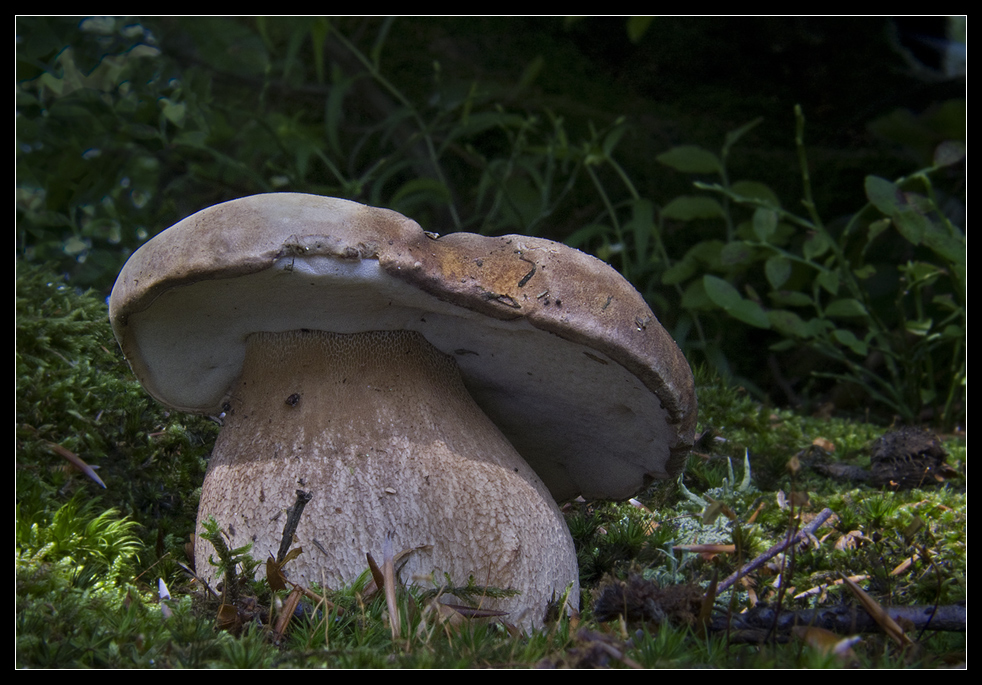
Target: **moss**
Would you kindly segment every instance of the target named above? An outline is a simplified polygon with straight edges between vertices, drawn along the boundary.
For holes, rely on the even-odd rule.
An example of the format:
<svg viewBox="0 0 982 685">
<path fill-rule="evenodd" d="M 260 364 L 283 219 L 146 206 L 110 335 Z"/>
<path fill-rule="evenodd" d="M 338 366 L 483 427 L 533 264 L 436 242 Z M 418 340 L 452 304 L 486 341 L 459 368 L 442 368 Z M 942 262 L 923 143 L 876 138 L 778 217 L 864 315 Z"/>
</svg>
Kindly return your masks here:
<svg viewBox="0 0 982 685">
<path fill-rule="evenodd" d="M 18 504 L 30 510 L 55 509 L 76 494 L 107 509 L 113 508 L 139 522 L 141 539 L 149 543 L 148 563 L 169 551 L 183 559 L 179 546 L 193 530 L 197 499 L 207 457 L 219 426 L 206 418 L 170 414 L 148 397 L 130 371 L 116 345 L 108 322 L 107 303 L 93 292 L 80 293 L 44 269 L 20 267 L 17 280 L 16 411 L 16 491 Z M 93 468 L 106 489 L 84 475 L 66 459 L 66 451 Z"/>
</svg>

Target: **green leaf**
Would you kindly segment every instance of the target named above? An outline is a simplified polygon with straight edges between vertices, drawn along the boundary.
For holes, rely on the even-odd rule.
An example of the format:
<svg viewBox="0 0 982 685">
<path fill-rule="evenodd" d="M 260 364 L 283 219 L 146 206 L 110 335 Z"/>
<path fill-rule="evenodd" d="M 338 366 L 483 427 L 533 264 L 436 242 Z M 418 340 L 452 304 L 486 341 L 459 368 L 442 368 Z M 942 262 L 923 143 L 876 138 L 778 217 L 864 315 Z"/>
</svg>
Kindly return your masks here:
<svg viewBox="0 0 982 685">
<path fill-rule="evenodd" d="M 84 252 L 90 248 L 90 245 L 84 240 L 76 236 L 70 236 L 65 242 L 63 248 L 66 254 L 76 256 Z"/>
<path fill-rule="evenodd" d="M 721 265 L 720 255 L 725 243 L 718 240 L 706 240 L 698 243 L 688 250 L 683 258 L 667 269 L 663 275 L 663 283 L 667 285 L 673 285 L 687 280 L 698 271 L 705 271 L 715 269 Z M 701 289 L 701 279 L 699 283 Z"/>
<path fill-rule="evenodd" d="M 802 292 L 783 290 L 778 290 L 768 294 L 775 305 L 802 307 L 814 304 L 812 298 Z"/>
<path fill-rule="evenodd" d="M 860 280 L 864 280 L 872 276 L 876 273 L 876 269 L 872 264 L 868 264 L 853 270 L 854 275 Z"/>
<path fill-rule="evenodd" d="M 531 86 L 540 75 L 545 64 L 545 59 L 540 55 L 536 55 L 525 68 L 519 80 L 516 90 L 521 91 Z"/>
<path fill-rule="evenodd" d="M 614 150 L 622 137 L 627 130 L 626 126 L 621 125 L 614 128 L 605 136 L 602 147 L 605 157 L 610 158 Z"/>
<path fill-rule="evenodd" d="M 838 272 L 823 270 L 818 273 L 816 280 L 822 288 L 832 295 L 836 295 L 838 293 L 840 282 Z"/>
<path fill-rule="evenodd" d="M 960 311 L 960 307 L 955 302 L 950 292 L 942 295 L 937 295 L 932 298 L 932 303 L 951 312 Z"/>
<path fill-rule="evenodd" d="M 918 336 L 924 336 L 929 333 L 933 325 L 933 319 L 929 318 L 921 319 L 922 320 L 907 321 L 905 325 L 905 329 L 912 334 Z"/>
<path fill-rule="evenodd" d="M 325 105 L 325 114 L 324 129 L 330 150 L 336 154 L 342 154 L 341 136 L 342 138 L 341 128 L 345 114 L 344 101 L 349 91 L 359 77 L 355 76 L 341 79 L 337 77 L 328 92 Z"/>
<path fill-rule="evenodd" d="M 745 264 L 751 261 L 753 254 L 753 246 L 743 241 L 733 241 L 726 244 L 720 254 L 720 263 L 726 267 Z"/>
<path fill-rule="evenodd" d="M 910 208 L 906 208 L 897 210 L 892 216 L 894 224 L 903 237 L 913 245 L 920 245 L 925 235 L 930 229 L 930 220 L 918 211 Z"/>
<path fill-rule="evenodd" d="M 733 183 L 730 187 L 733 193 L 742 197 L 760 201 L 774 208 L 781 208 L 780 200 L 771 188 L 765 184 L 760 182 L 747 180 L 742 180 Z"/>
<path fill-rule="evenodd" d="M 708 267 L 707 271 L 716 268 L 720 265 L 720 256 L 725 244 L 723 241 L 714 239 L 701 241 L 688 250 L 684 259 L 693 259 Z"/>
<path fill-rule="evenodd" d="M 756 302 L 742 298 L 738 291 L 733 286 L 723 279 L 710 275 L 704 275 L 703 284 L 707 295 L 712 302 L 723 309 L 733 317 L 750 325 L 760 328 L 769 329 L 771 325 L 766 313 Z"/>
<path fill-rule="evenodd" d="M 696 263 L 692 260 L 687 260 L 683 259 L 670 267 L 662 274 L 662 283 L 665 285 L 674 285 L 683 282 L 692 276 L 696 270 Z"/>
<path fill-rule="evenodd" d="M 724 154 L 727 154 L 729 150 L 741 137 L 761 123 L 762 123 L 764 117 L 759 117 L 726 134 L 724 145 Z"/>
<path fill-rule="evenodd" d="M 770 329 L 770 322 L 763 308 L 755 302 L 748 300 L 741 300 L 739 306 L 726 310 L 730 315 L 747 324 L 759 328 L 766 329 Z"/>
<path fill-rule="evenodd" d="M 684 221 L 696 219 L 704 219 L 721 218 L 725 215 L 723 209 L 715 199 L 698 196 L 683 196 L 672 199 L 662 210 L 662 216 L 666 218 Z"/>
<path fill-rule="evenodd" d="M 185 103 L 176 103 L 167 98 L 159 98 L 158 105 L 162 110 L 165 117 L 179 128 L 183 128 L 186 115 L 186 107 Z"/>
<path fill-rule="evenodd" d="M 569 246 L 583 249 L 596 239 L 604 237 L 613 233 L 613 231 L 608 225 L 594 223 L 583 226 L 575 231 L 566 238 L 564 242 Z"/>
<path fill-rule="evenodd" d="M 863 304 L 857 300 L 852 298 L 846 298 L 833 301 L 825 308 L 825 315 L 832 317 L 863 317 L 868 316 L 868 312 Z"/>
<path fill-rule="evenodd" d="M 813 334 L 813 328 L 807 324 L 795 313 L 787 310 L 772 310 L 766 313 L 769 320 L 774 329 L 784 335 L 788 335 L 800 338 L 810 338 Z"/>
<path fill-rule="evenodd" d="M 790 261 L 780 255 L 776 255 L 769 258 L 765 263 L 765 274 L 769 283 L 774 290 L 778 290 L 786 283 L 790 276 L 792 268 Z"/>
<path fill-rule="evenodd" d="M 783 352 L 798 348 L 799 343 L 796 340 L 786 338 L 772 345 L 770 345 L 768 349 L 775 352 Z"/>
<path fill-rule="evenodd" d="M 402 185 L 391 198 L 392 205 L 398 205 L 401 201 L 412 200 L 418 201 L 424 197 L 429 197 L 432 201 L 449 203 L 451 198 L 448 190 L 445 185 L 436 179 L 424 178 L 417 178 L 409 181 Z"/>
<path fill-rule="evenodd" d="M 684 292 L 681 300 L 681 304 L 684 309 L 691 310 L 709 310 L 713 308 L 713 304 L 707 295 L 704 285 L 704 279 L 696 279 L 687 286 Z"/>
<path fill-rule="evenodd" d="M 944 141 L 935 150 L 933 163 L 935 167 L 942 167 L 952 165 L 962 160 L 967 152 L 964 143 L 956 141 Z"/>
<path fill-rule="evenodd" d="M 863 249 L 864 254 L 879 235 L 889 228 L 892 222 L 889 218 L 883 218 L 870 223 L 867 230 L 867 242 Z"/>
<path fill-rule="evenodd" d="M 760 241 L 765 242 L 773 235 L 776 230 L 778 222 L 777 212 L 763 208 L 759 208 L 754 212 L 753 219 L 753 229 L 755 234 Z"/>
<path fill-rule="evenodd" d="M 959 326 L 951 324 L 944 327 L 942 333 L 942 337 L 946 338 L 953 341 L 959 342 L 963 340 L 965 335 L 963 329 Z"/>
<path fill-rule="evenodd" d="M 802 247 L 804 257 L 810 261 L 824 254 L 829 248 L 829 243 L 824 232 L 813 232 L 804 243 Z"/>
<path fill-rule="evenodd" d="M 656 157 L 657 161 L 684 173 L 719 173 L 722 169 L 722 165 L 718 157 L 713 153 L 698 146 L 690 145 L 685 145 L 673 148 Z"/>
<path fill-rule="evenodd" d="M 323 84 L 325 79 L 324 58 L 324 46 L 326 37 L 329 32 L 330 28 L 328 20 L 323 17 L 319 17 L 311 22 L 310 29 L 311 42 L 314 54 L 314 63 L 316 76 L 318 84 Z"/>
<path fill-rule="evenodd" d="M 966 257 L 966 247 L 964 237 L 959 230 L 952 227 L 952 232 L 947 231 L 933 221 L 928 221 L 922 241 L 933 251 L 957 267 L 964 268 Z"/>
<path fill-rule="evenodd" d="M 634 248 L 639 260 L 645 260 L 648 253 L 648 242 L 657 229 L 654 222 L 654 207 L 651 201 L 641 197 L 633 203 L 633 211 L 631 220 L 624 225 L 623 229 L 625 233 L 629 231 L 634 235 Z"/>
<path fill-rule="evenodd" d="M 865 178 L 865 188 L 867 197 L 872 204 L 884 214 L 888 216 L 892 215 L 905 204 L 902 198 L 902 191 L 892 182 L 877 176 L 870 175 Z"/>
<path fill-rule="evenodd" d="M 934 282 L 937 278 L 946 272 L 936 265 L 924 262 L 909 262 L 905 265 L 898 268 L 906 277 L 910 286 L 921 285 L 928 285 Z"/>
<path fill-rule="evenodd" d="M 865 357 L 868 352 L 868 347 L 866 343 L 855 336 L 851 331 L 844 329 L 835 329 L 832 334 L 837 341 L 848 347 L 857 354 Z"/>
</svg>

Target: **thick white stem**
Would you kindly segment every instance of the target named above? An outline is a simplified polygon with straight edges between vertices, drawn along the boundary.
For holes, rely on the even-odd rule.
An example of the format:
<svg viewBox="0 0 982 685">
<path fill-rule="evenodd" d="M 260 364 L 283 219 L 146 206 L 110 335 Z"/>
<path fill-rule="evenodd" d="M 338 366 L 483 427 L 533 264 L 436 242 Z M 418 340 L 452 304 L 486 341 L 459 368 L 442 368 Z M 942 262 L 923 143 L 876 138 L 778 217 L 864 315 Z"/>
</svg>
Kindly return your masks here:
<svg viewBox="0 0 982 685">
<path fill-rule="evenodd" d="M 454 584 L 465 585 L 471 576 L 476 584 L 521 591 L 516 598 L 484 602 L 485 607 L 508 611 L 507 621 L 526 626 L 540 626 L 548 602 L 571 587 L 574 606 L 578 597 L 576 553 L 561 513 L 543 483 L 467 394 L 453 361 L 413 332 L 376 332 L 342 335 L 313 331 L 251 335 L 242 376 L 231 394 L 225 421 L 202 490 L 198 527 L 213 515 L 237 547 L 251 541 L 255 559 L 277 554 L 288 508 L 295 502 L 297 489 L 312 493 L 295 536 L 304 553 L 285 567 L 292 580 L 335 587 L 352 581 L 367 568 L 366 551 L 380 560 L 386 534 L 391 533 L 397 551 L 410 551 L 400 576 L 404 583 L 439 588 L 448 573 Z M 197 544 L 196 561 L 199 573 L 209 577 L 207 542 Z"/>
</svg>

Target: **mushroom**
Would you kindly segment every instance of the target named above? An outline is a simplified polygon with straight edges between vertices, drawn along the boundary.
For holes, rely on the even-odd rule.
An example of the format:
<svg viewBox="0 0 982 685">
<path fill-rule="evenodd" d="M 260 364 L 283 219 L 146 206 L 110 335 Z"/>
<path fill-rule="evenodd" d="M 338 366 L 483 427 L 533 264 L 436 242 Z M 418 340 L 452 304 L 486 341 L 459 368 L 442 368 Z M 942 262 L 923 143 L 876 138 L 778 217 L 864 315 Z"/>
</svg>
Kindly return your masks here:
<svg viewBox="0 0 982 685">
<path fill-rule="evenodd" d="M 549 602 L 569 594 L 571 605 L 578 605 L 578 571 L 573 543 L 557 503 L 576 497 L 627 499 L 653 481 L 677 476 L 692 445 L 696 413 L 692 373 L 677 346 L 636 291 L 610 266 L 587 254 L 549 240 L 514 235 L 497 237 L 460 233 L 437 237 L 396 212 L 338 199 L 294 193 L 273 193 L 242 198 L 204 209 L 159 234 L 131 255 L 110 295 L 110 317 L 117 340 L 138 379 L 154 398 L 179 411 L 225 415 L 201 493 L 197 525 L 214 516 L 236 546 L 251 542 L 256 556 L 276 551 L 296 489 L 312 493 L 294 537 L 304 551 L 285 568 L 297 582 L 350 583 L 366 568 L 365 553 L 380 557 L 387 534 L 404 556 L 402 580 L 423 585 L 451 582 L 517 590 L 519 595 L 484 602 L 483 607 L 508 612 L 507 621 L 528 627 L 541 625 Z M 197 571 L 209 578 L 208 551 L 197 545 Z"/>
</svg>

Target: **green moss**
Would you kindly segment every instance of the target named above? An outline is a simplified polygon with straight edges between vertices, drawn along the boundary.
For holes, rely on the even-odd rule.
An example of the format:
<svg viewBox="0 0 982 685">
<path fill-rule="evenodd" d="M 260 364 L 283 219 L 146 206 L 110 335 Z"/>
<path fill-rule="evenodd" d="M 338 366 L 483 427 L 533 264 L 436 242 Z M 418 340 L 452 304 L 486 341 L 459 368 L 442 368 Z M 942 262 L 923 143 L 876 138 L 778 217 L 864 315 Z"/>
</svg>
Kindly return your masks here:
<svg viewBox="0 0 982 685">
<path fill-rule="evenodd" d="M 16 412 L 17 501 L 34 501 L 43 496 L 62 502 L 79 492 L 140 521 L 144 540 L 173 535 L 187 537 L 192 531 L 205 461 L 219 426 L 204 417 L 172 415 L 147 396 L 126 365 L 112 336 L 106 303 L 93 292 L 80 293 L 43 269 L 20 267 L 17 281 Z M 63 455 L 68 450 L 93 468 L 106 486 L 105 490 L 73 468 Z"/>
</svg>

